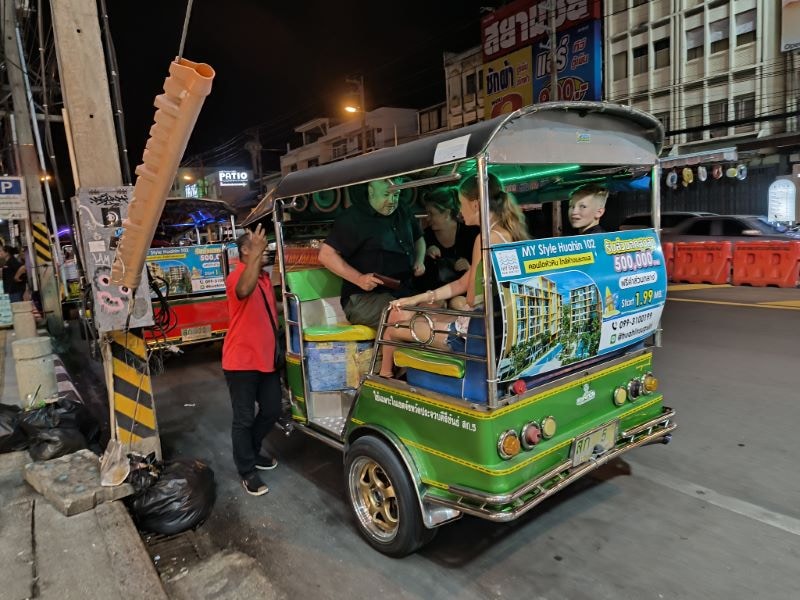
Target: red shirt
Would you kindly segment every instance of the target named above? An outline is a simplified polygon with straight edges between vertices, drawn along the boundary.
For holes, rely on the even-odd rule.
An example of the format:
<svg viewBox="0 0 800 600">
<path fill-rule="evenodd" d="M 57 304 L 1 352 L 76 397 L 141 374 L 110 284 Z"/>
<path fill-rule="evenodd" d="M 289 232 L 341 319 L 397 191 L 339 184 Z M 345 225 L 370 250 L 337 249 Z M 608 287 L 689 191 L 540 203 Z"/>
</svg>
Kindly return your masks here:
<svg viewBox="0 0 800 600">
<path fill-rule="evenodd" d="M 273 317 L 277 321 L 278 316 L 275 296 L 268 273 L 262 271 L 259 276 L 257 286 L 247 298 L 241 299 L 237 297 L 235 289 L 245 268 L 245 264 L 240 264 L 226 279 L 226 289 L 230 320 L 222 351 L 222 366 L 224 370 L 239 371 L 252 370 L 264 372 L 274 372 L 274 362 L 275 342 L 273 328 L 264 301 L 265 295 L 270 305 Z M 259 288 L 264 291 L 263 296 Z"/>
</svg>

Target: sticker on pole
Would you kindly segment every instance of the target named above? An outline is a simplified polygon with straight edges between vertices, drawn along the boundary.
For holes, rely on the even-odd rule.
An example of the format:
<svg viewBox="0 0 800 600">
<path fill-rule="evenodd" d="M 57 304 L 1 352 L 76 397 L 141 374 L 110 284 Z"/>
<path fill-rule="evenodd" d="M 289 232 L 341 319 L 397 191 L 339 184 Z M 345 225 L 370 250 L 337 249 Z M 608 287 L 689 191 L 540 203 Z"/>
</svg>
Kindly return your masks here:
<svg viewBox="0 0 800 600">
<path fill-rule="evenodd" d="M 28 216 L 28 210 L 25 186 L 23 178 L 19 177 L 0 177 L 0 219 L 26 219 Z"/>
</svg>

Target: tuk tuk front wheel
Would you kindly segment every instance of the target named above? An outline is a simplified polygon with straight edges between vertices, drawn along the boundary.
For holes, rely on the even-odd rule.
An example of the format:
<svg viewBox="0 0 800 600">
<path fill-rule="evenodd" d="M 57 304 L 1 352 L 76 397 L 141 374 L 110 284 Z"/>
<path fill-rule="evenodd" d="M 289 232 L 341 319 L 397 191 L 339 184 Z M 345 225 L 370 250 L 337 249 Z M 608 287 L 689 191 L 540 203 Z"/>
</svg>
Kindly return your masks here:
<svg viewBox="0 0 800 600">
<path fill-rule="evenodd" d="M 418 502 L 410 478 L 403 465 L 394 452 L 382 441 L 374 437 L 369 436 L 358 439 L 350 448 L 344 462 L 350 503 L 355 516 L 359 532 L 373 548 L 389 556 L 402 557 L 415 551 L 433 539 L 437 530 L 426 528 L 423 523 Z"/>
</svg>

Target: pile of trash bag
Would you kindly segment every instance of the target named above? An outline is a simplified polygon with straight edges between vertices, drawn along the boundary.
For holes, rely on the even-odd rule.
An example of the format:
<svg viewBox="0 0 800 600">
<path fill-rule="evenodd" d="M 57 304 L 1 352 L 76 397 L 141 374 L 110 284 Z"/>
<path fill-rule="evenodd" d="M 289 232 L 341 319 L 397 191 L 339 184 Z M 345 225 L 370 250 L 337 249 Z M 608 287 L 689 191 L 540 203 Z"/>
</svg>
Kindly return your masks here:
<svg viewBox="0 0 800 600">
<path fill-rule="evenodd" d="M 98 423 L 83 404 L 66 397 L 60 397 L 55 401 L 41 404 L 23 411 L 16 406 L 0 405 L 0 452 L 8 452 L 28 448 L 31 457 L 37 461 L 45 461 L 88 448 L 99 453 L 100 428 Z"/>
<path fill-rule="evenodd" d="M 159 461 L 152 452 L 147 457 L 130 453 L 131 467 L 127 480 L 134 488 L 134 494 L 125 500 L 135 523 L 140 530 L 167 535 L 172 535 L 195 528 L 204 522 L 210 514 L 216 499 L 216 488 L 213 470 L 206 464 L 199 460 L 190 458 L 179 458 L 168 461 Z"/>
</svg>

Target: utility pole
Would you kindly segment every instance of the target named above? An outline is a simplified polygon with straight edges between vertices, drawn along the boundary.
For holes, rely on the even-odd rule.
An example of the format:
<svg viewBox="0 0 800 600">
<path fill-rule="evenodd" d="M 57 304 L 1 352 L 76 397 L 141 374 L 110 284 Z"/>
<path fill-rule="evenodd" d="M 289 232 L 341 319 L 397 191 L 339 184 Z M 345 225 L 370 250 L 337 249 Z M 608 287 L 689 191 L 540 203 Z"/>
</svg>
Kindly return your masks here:
<svg viewBox="0 0 800 600">
<path fill-rule="evenodd" d="M 69 2 L 51 2 L 52 23 L 64 101 L 70 127 L 67 133 L 72 142 L 76 190 L 120 187 L 123 183 L 117 139 L 115 131 L 99 23 L 96 0 L 73 0 Z M 131 328 L 125 331 L 114 330 L 103 334 L 100 340 L 109 402 L 112 438 L 143 454 L 155 451 L 160 457 L 160 443 L 146 347 L 141 328 Z"/>
<path fill-rule="evenodd" d="M 19 174 L 24 177 L 28 201 L 29 215 L 28 221 L 31 226 L 40 225 L 47 231 L 47 222 L 40 178 L 44 176 L 40 167 L 34 142 L 34 135 L 23 71 L 20 67 L 25 62 L 21 56 L 17 38 L 16 0 L 4 0 L 3 29 L 5 61 L 11 92 L 14 109 L 16 134 L 19 145 L 18 149 L 20 161 L 17 167 Z M 34 261 L 45 316 L 51 333 L 58 334 L 63 330 L 63 320 L 55 267 L 49 239 L 40 243 L 43 248 L 48 244 L 46 252 L 50 252 L 50 261 L 46 260 L 37 255 L 29 258 Z M 56 229 L 56 222 L 51 224 Z M 58 244 L 56 236 L 54 244 Z"/>
<path fill-rule="evenodd" d="M 557 48 L 558 38 L 556 24 L 556 0 L 551 0 L 548 4 L 548 14 L 550 57 L 551 82 L 550 87 L 551 88 L 550 101 L 559 101 Z M 552 204 L 552 231 L 554 238 L 563 235 L 561 201 L 557 201 Z"/>
</svg>

